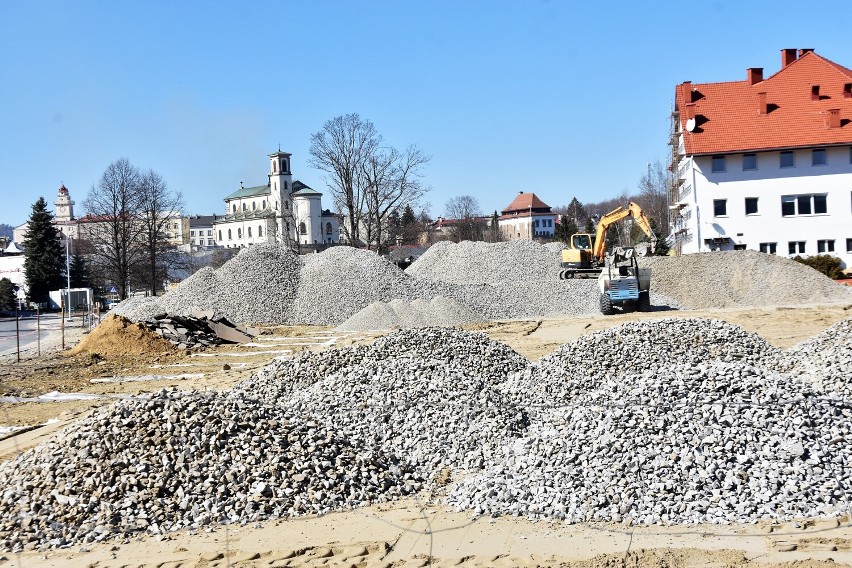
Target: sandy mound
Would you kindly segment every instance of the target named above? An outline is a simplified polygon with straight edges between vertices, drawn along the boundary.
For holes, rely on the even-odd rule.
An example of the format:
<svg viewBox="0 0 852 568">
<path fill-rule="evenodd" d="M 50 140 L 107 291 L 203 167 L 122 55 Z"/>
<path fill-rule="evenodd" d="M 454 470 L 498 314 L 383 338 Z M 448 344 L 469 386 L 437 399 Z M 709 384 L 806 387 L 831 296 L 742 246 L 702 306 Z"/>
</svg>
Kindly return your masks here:
<svg viewBox="0 0 852 568">
<path fill-rule="evenodd" d="M 174 347 L 168 342 L 138 323 L 134 323 L 123 317 L 116 315 L 110 315 L 81 340 L 79 344 L 67 352 L 70 356 L 95 353 L 107 359 L 125 357 L 129 355 L 145 355 L 174 352 Z"/>
</svg>

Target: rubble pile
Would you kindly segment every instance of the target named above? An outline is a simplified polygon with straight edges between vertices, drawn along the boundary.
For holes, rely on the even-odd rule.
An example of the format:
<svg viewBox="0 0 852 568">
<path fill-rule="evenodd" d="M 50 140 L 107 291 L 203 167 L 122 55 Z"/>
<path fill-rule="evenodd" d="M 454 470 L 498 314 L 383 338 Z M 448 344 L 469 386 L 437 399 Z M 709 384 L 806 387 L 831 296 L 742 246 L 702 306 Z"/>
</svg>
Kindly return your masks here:
<svg viewBox="0 0 852 568">
<path fill-rule="evenodd" d="M 421 484 L 406 467 L 374 447 L 356 446 L 332 428 L 310 418 L 286 412 L 283 407 L 233 399 L 216 392 L 194 393 L 162 391 L 147 399 L 126 400 L 96 411 L 94 415 L 41 445 L 0 466 L 0 550 L 19 550 L 28 544 L 53 548 L 144 532 L 154 534 L 221 523 L 246 523 L 272 518 L 322 513 L 393 499 L 416 491 Z"/>
<path fill-rule="evenodd" d="M 812 268 L 783 257 L 750 250 L 740 251 L 722 251 L 692 254 L 673 257 L 640 257 L 639 265 L 652 269 L 652 290 L 675 300 L 688 309 L 733 308 L 764 306 L 784 306 L 820 303 L 852 302 L 852 288 L 838 284 Z"/>
<path fill-rule="evenodd" d="M 213 317 L 212 313 L 201 316 L 180 316 L 164 314 L 158 314 L 139 323 L 180 349 L 201 348 L 228 343 L 243 343 L 249 341 L 256 334 L 250 330 L 236 326 L 223 317 Z"/>
</svg>

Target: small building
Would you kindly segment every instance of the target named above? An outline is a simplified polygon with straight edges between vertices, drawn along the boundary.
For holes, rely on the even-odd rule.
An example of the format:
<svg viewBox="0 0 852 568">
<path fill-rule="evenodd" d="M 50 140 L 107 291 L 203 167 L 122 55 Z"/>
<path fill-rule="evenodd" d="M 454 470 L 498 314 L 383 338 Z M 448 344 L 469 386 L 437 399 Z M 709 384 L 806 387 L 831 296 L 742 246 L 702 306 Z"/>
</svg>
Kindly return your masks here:
<svg viewBox="0 0 852 568">
<path fill-rule="evenodd" d="M 193 215 L 188 217 L 189 231 L 189 243 L 193 249 L 202 248 L 212 248 L 216 246 L 215 235 L 213 225 L 217 215 Z"/>
<path fill-rule="evenodd" d="M 558 216 L 552 212 L 552 208 L 546 204 L 533 193 L 526 193 L 521 191 L 516 197 L 501 213 L 498 223 L 502 237 L 507 240 L 546 238 L 554 238 Z"/>
</svg>

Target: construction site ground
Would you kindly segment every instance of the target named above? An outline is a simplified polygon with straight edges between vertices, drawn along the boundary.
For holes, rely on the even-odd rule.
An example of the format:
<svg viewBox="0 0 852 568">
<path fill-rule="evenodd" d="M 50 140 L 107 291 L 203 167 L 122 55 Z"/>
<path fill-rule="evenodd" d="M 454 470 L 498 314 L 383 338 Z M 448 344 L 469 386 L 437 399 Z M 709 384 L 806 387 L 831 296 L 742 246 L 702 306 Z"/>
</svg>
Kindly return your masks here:
<svg viewBox="0 0 852 568">
<path fill-rule="evenodd" d="M 144 537 L 54 551 L 32 551 L 0 557 L 0 566 L 143 566 L 147 567 L 270 566 L 586 566 L 852 566 L 852 520 L 848 518 L 778 524 L 633 527 L 619 524 L 568 525 L 563 523 L 533 522 L 518 518 L 476 518 L 441 506 L 435 495 L 319 517 L 272 521 L 250 526 L 221 526 L 215 530 Z M 281 326 L 268 328 L 250 344 L 222 346 L 202 352 L 133 349 L 108 336 L 89 349 L 76 353 L 54 351 L 39 358 L 4 358 L 0 367 L 0 398 L 25 401 L 0 403 L 0 425 L 12 431 L 0 435 L 0 460 L 8 460 L 85 416 L 92 408 L 125 396 L 134 396 L 167 388 L 190 389 L 228 389 L 277 357 L 288 357 L 304 349 L 319 350 L 372 342 L 380 333 L 341 333 L 329 327 Z M 852 315 L 852 306 L 835 305 L 695 311 L 660 311 L 602 316 L 480 323 L 465 328 L 479 330 L 535 360 L 576 337 L 636 319 L 675 317 L 705 317 L 725 320 L 758 334 L 777 347 L 786 349 Z M 80 340 L 83 333 L 70 331 L 67 340 L 70 345 Z"/>
</svg>

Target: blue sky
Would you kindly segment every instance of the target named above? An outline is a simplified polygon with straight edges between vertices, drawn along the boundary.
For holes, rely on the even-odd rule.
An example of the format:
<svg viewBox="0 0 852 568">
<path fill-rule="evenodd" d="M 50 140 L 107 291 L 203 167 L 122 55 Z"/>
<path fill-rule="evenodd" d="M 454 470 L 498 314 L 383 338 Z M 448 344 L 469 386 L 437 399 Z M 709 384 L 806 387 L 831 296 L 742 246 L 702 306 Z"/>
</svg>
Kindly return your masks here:
<svg viewBox="0 0 852 568">
<path fill-rule="evenodd" d="M 388 143 L 401 147 L 414 142 L 433 158 L 423 178 L 432 189 L 425 199 L 436 217 L 453 195 L 473 194 L 486 212 L 505 207 L 519 191 L 534 192 L 552 206 L 567 204 L 572 197 L 593 202 L 633 189 L 649 161 L 666 159 L 668 122 L 675 84 L 687 80 L 701 82 L 745 79 L 746 67 L 764 67 L 766 76 L 779 70 L 781 49 L 807 47 L 843 65 L 852 66 L 852 49 L 844 25 L 852 19 L 851 2 L 564 2 L 391 1 L 357 2 L 6 1 L 0 3 L 0 129 L 0 193 L 4 197 L 0 223 L 18 224 L 26 220 L 33 202 L 42 195 L 52 203 L 61 182 L 68 187 L 80 213 L 86 194 L 110 162 L 124 156 L 140 168 L 157 170 L 172 188 L 183 192 L 187 213 L 222 213 L 223 197 L 240 186 L 266 183 L 266 155 L 279 147 L 293 153 L 293 176 L 321 191 L 327 191 L 321 173 L 307 166 L 310 136 L 333 116 L 354 112 L 372 121 Z"/>
</svg>

